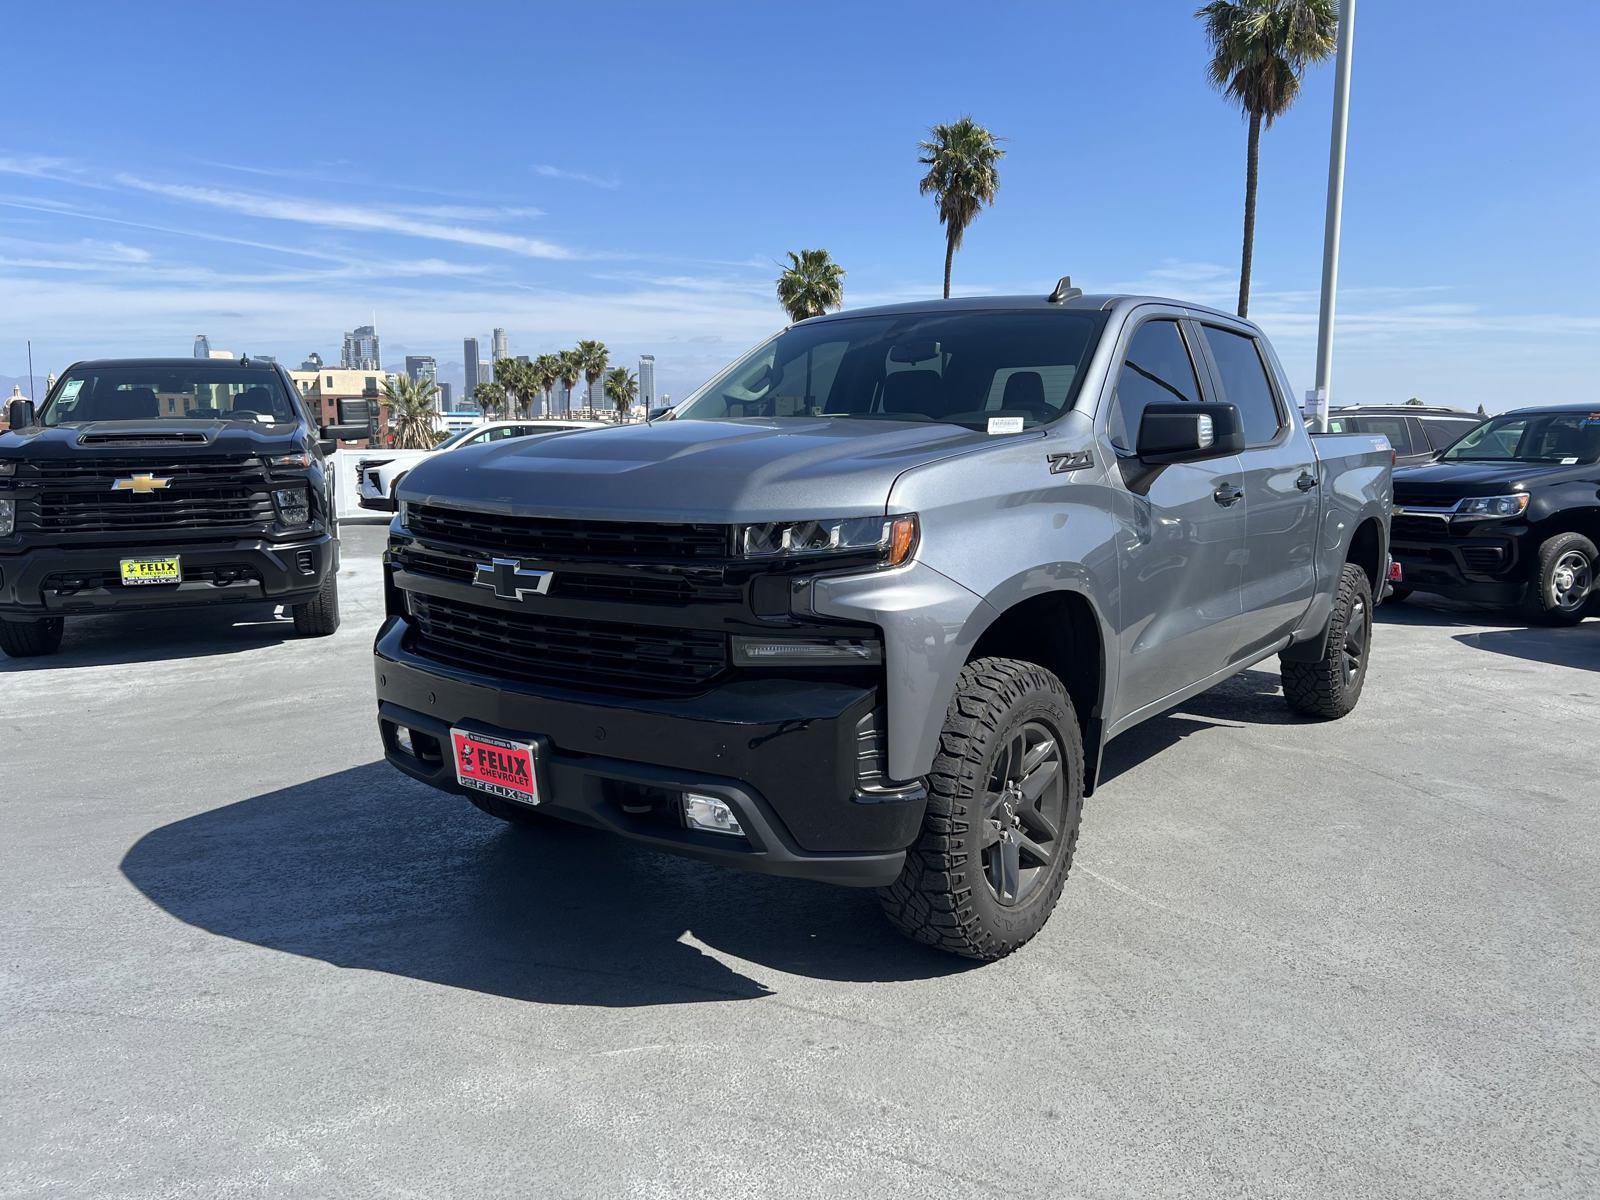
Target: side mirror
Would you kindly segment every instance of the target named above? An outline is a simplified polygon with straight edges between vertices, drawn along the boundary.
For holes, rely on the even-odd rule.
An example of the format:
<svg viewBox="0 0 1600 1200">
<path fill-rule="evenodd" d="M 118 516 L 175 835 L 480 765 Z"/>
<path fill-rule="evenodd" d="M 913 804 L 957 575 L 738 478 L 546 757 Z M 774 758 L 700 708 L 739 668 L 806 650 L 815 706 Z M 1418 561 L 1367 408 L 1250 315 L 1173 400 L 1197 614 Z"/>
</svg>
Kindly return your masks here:
<svg viewBox="0 0 1600 1200">
<path fill-rule="evenodd" d="M 33 403 L 30 399 L 18 399 L 10 402 L 8 409 L 8 424 L 10 429 L 17 430 L 34 425 L 35 413 Z"/>
<path fill-rule="evenodd" d="M 1136 454 L 1143 463 L 1153 465 L 1198 461 L 1241 453 L 1246 448 L 1242 423 L 1237 407 L 1230 403 L 1185 403 L 1150 404 L 1144 410 L 1139 428 Z"/>
<path fill-rule="evenodd" d="M 324 455 L 333 453 L 337 448 L 337 443 L 341 441 L 356 441 L 369 437 L 369 428 L 367 424 L 350 424 L 322 425 L 319 431 L 319 447 Z"/>
<path fill-rule="evenodd" d="M 674 406 L 659 406 L 649 410 L 646 416 L 646 421 L 654 421 L 669 416 L 672 412 Z"/>
</svg>

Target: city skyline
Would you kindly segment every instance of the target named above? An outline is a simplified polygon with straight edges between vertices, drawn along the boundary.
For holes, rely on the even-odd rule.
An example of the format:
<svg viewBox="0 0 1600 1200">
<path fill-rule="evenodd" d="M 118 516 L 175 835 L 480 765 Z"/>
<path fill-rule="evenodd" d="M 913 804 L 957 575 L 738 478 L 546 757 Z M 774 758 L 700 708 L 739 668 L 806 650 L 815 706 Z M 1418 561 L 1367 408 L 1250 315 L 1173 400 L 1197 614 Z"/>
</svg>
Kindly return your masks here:
<svg viewBox="0 0 1600 1200">
<path fill-rule="evenodd" d="M 940 284 L 943 242 L 932 201 L 917 192 L 916 144 L 931 124 L 969 112 L 1007 141 L 998 199 L 975 220 L 955 261 L 955 292 L 1046 292 L 1061 273 L 1090 290 L 1135 290 L 1230 307 L 1237 288 L 1245 124 L 1205 79 L 1205 37 L 1188 4 L 997 12 L 971 31 L 968 52 L 1007 67 L 948 81 L 881 50 L 903 33 L 909 10 L 887 5 L 860 11 L 820 0 L 815 19 L 850 18 L 835 70 L 874 79 L 870 90 L 818 96 L 802 121 L 778 97 L 726 98 L 631 76 L 579 103 L 545 73 L 514 70 L 525 37 L 581 40 L 597 21 L 701 79 L 784 27 L 779 13 L 739 9 L 739 20 L 685 22 L 647 7 L 506 14 L 506 38 L 472 51 L 439 37 L 437 69 L 472 82 L 440 93 L 388 95 L 357 152 L 328 140 L 328 112 L 368 110 L 384 64 L 449 20 L 421 9 L 370 30 L 372 49 L 303 93 L 277 91 L 270 106 L 219 95 L 215 115 L 248 157 L 175 143 L 190 97 L 156 88 L 119 94 L 116 136 L 104 131 L 102 88 L 13 87 L 0 146 L 0 289 L 27 300 L 0 311 L 0 377 L 24 378 L 29 338 L 38 376 L 74 359 L 187 345 L 194 333 L 298 362 L 310 346 L 339 362 L 326 333 L 376 312 L 386 355 L 435 354 L 444 372 L 464 334 L 503 328 L 514 350 L 604 339 L 618 363 L 654 353 L 657 391 L 682 395 L 785 322 L 772 288 L 784 252 L 822 246 L 844 267 L 847 307 L 935 295 Z M 1600 180 L 1587 152 L 1595 92 L 1584 49 L 1600 37 L 1600 8 L 1570 5 L 1549 21 L 1505 24 L 1483 0 L 1468 0 L 1440 27 L 1418 6 L 1371 6 L 1357 31 L 1333 402 L 1423 400 L 1499 410 L 1526 399 L 1581 400 L 1593 394 L 1588 362 L 1600 319 L 1588 282 L 1600 267 L 1592 226 Z M 1300 101 L 1263 136 L 1253 315 L 1274 340 L 1299 394 L 1311 384 L 1333 73 L 1324 65 L 1308 71 Z M 44 78 L 71 77 L 83 60 L 158 56 L 165 35 L 132 11 L 107 6 L 65 38 L 53 9 L 24 5 L 9 28 Z M 257 14 L 223 13 L 186 31 L 196 54 L 226 57 L 244 35 L 257 44 L 293 43 L 320 14 L 293 1 Z M 1065 95 L 1119 97 L 1093 119 L 1038 100 L 1043 79 L 1060 79 Z M 1536 85 L 1540 119 L 1530 122 L 1500 102 L 1498 92 Z M 409 149 L 421 140 L 449 148 L 420 173 Z M 1126 61 L 1105 48 L 1136 48 L 1141 83 L 1128 87 Z M 516 114 L 546 114 L 530 135 Z M 708 137 L 722 153 L 684 153 Z M 934 3 L 919 19 L 959 11 Z"/>
</svg>

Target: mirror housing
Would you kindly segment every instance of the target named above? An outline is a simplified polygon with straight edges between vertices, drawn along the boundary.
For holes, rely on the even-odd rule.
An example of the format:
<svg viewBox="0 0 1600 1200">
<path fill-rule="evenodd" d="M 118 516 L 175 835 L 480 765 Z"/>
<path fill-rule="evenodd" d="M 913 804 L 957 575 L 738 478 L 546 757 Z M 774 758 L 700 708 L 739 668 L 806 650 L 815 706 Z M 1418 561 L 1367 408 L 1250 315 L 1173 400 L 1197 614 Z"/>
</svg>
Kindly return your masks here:
<svg viewBox="0 0 1600 1200">
<path fill-rule="evenodd" d="M 319 431 L 319 447 L 324 455 L 333 453 L 337 448 L 337 443 L 341 441 L 353 441 L 368 438 L 370 433 L 368 424 L 345 424 L 323 425 Z"/>
<path fill-rule="evenodd" d="M 1138 434 L 1136 454 L 1141 462 L 1152 465 L 1198 461 L 1237 454 L 1245 449 L 1245 441 L 1241 417 L 1235 404 L 1219 402 L 1180 402 L 1148 405 L 1143 412 Z"/>
<path fill-rule="evenodd" d="M 646 421 L 654 421 L 669 416 L 672 412 L 675 406 L 660 406 L 650 409 L 646 415 Z"/>
<path fill-rule="evenodd" d="M 33 426 L 35 418 L 34 406 L 32 400 L 24 398 L 11 401 L 8 407 L 8 425 L 10 429 L 15 430 Z"/>
</svg>

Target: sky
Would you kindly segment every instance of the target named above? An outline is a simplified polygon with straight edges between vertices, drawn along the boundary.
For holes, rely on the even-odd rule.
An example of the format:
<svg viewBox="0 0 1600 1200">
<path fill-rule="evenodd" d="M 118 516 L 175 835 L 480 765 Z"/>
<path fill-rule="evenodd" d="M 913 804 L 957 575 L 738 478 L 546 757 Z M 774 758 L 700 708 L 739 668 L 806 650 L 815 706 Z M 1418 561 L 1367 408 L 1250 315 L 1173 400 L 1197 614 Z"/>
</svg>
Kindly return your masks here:
<svg viewBox="0 0 1600 1200">
<path fill-rule="evenodd" d="M 825 247 L 845 269 L 846 308 L 939 294 L 944 242 L 932 200 L 918 194 L 917 143 L 931 124 L 969 114 L 1005 139 L 998 198 L 970 227 L 953 273 L 957 293 L 1047 292 L 1062 273 L 1089 291 L 1136 290 L 1231 307 L 1236 302 L 1245 158 L 1244 120 L 1205 80 L 1206 46 L 1190 0 L 1010 2 L 694 3 L 91 4 L 7 4 L 9 60 L 0 94 L 0 385 L 27 374 L 27 339 L 39 377 L 76 359 L 117 354 L 189 354 L 196 332 L 235 352 L 270 353 L 292 367 L 313 350 L 337 362 L 343 331 L 376 320 L 389 370 L 410 354 L 432 354 L 459 381 L 463 338 L 506 327 L 512 354 L 537 354 L 598 337 L 621 363 L 655 353 L 659 391 L 680 397 L 785 321 L 773 288 L 785 251 Z M 1535 401 L 1593 401 L 1600 318 L 1598 3 L 1564 0 L 1512 10 L 1476 0 L 1366 0 L 1357 11 L 1333 403 L 1423 401 L 1498 410 Z M 1251 313 L 1275 343 L 1298 393 L 1312 385 L 1333 75 L 1330 63 L 1309 69 L 1299 103 L 1264 135 Z"/>
</svg>

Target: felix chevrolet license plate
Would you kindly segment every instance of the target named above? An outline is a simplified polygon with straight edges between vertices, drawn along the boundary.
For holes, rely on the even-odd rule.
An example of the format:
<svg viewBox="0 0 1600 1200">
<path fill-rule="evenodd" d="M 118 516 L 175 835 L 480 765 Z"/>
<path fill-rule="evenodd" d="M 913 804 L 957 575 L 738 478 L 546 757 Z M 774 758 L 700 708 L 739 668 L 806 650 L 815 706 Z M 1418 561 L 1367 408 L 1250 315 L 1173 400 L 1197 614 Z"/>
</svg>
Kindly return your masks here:
<svg viewBox="0 0 1600 1200">
<path fill-rule="evenodd" d="M 451 739 L 458 783 L 501 798 L 536 806 L 540 801 L 534 771 L 534 748 L 532 744 L 514 742 L 461 729 L 451 729 Z"/>
<path fill-rule="evenodd" d="M 182 579 L 181 564 L 178 556 L 156 558 L 124 559 L 120 562 L 121 582 L 127 586 L 180 583 Z"/>
</svg>

